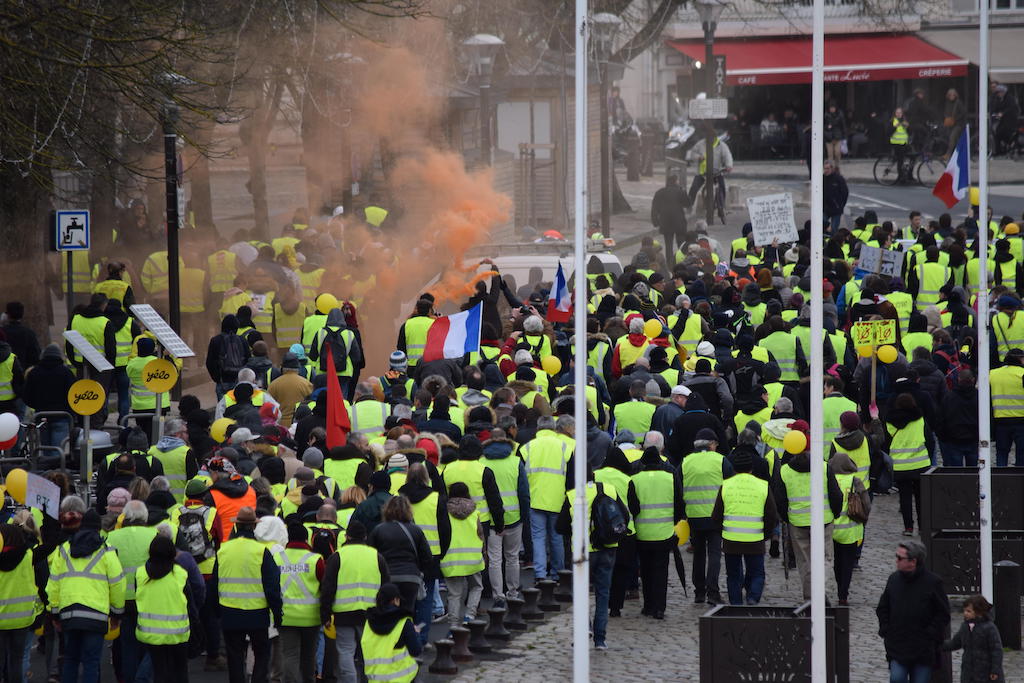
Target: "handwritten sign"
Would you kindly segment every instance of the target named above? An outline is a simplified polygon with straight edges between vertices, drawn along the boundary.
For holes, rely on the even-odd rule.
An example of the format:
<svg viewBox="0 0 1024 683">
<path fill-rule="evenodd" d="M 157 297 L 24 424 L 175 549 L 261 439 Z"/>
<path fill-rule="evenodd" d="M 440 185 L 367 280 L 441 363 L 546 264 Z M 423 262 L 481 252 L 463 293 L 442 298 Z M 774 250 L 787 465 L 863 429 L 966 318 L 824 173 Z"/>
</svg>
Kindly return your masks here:
<svg viewBox="0 0 1024 683">
<path fill-rule="evenodd" d="M 901 264 L 903 256 L 902 252 L 862 245 L 858 262 L 857 269 L 869 273 L 875 273 L 895 277 L 901 273 Z"/>
<path fill-rule="evenodd" d="M 851 335 L 853 342 L 856 347 L 867 346 L 873 346 L 875 343 L 875 321 L 860 321 L 855 322 L 851 330 Z"/>
<path fill-rule="evenodd" d="M 29 473 L 27 478 L 25 504 L 41 510 L 54 519 L 58 519 L 59 512 L 60 490 L 56 484 L 41 476 Z"/>
<path fill-rule="evenodd" d="M 770 245 L 775 239 L 781 244 L 798 241 L 798 233 L 795 222 L 792 196 L 789 192 L 748 198 L 747 203 L 748 212 L 753 230 L 754 242 L 756 246 Z"/>
<path fill-rule="evenodd" d="M 875 338 L 875 344 L 879 346 L 892 344 L 896 344 L 896 338 L 897 320 L 881 320 L 879 321 L 873 321 Z"/>
<path fill-rule="evenodd" d="M 106 400 L 105 392 L 101 384 L 94 380 L 82 379 L 75 382 L 70 388 L 67 395 L 68 402 L 72 410 L 78 415 L 92 415 L 98 412 L 103 406 Z"/>
</svg>

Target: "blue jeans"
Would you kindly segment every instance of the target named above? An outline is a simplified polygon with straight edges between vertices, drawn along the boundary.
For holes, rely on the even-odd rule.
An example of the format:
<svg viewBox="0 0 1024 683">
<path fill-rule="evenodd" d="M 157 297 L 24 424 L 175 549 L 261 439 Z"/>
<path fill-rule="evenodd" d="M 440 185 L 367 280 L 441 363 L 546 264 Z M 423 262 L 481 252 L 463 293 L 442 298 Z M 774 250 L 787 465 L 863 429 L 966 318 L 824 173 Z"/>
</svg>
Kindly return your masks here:
<svg viewBox="0 0 1024 683">
<path fill-rule="evenodd" d="M 418 635 L 421 646 L 425 646 L 429 640 L 430 628 L 432 623 L 434 600 L 433 595 L 435 582 L 432 581 L 427 588 L 425 598 L 416 601 L 414 609 L 414 625 L 423 625 Z"/>
<path fill-rule="evenodd" d="M 978 465 L 978 447 L 974 444 L 957 444 L 950 442 L 940 441 L 939 446 L 941 453 L 943 466 L 952 467 L 960 467 L 964 466 L 975 467 Z"/>
<path fill-rule="evenodd" d="M 64 629 L 63 636 L 65 646 L 64 653 L 63 671 L 61 679 L 62 683 L 98 683 L 100 672 L 100 660 L 103 649 L 104 639 L 104 633 L 73 629 Z M 78 674 L 81 666 L 81 675 Z"/>
<path fill-rule="evenodd" d="M 843 214 L 842 213 L 834 215 L 826 215 L 824 221 L 828 230 L 829 234 L 835 234 L 841 226 Z"/>
<path fill-rule="evenodd" d="M 130 413 L 130 380 L 126 371 L 126 367 L 116 367 L 113 372 L 111 382 L 117 393 L 118 421 L 126 415 Z"/>
<path fill-rule="evenodd" d="M 553 580 L 558 580 L 558 570 L 564 569 L 564 549 L 562 537 L 555 529 L 558 513 L 539 510 L 531 508 L 530 513 L 531 534 L 533 541 L 533 553 L 535 580 L 542 580 L 546 578 Z M 548 554 L 550 550 L 551 573 L 548 572 Z"/>
<path fill-rule="evenodd" d="M 931 666 L 923 664 L 915 664 L 910 666 L 906 666 L 894 660 L 889 662 L 890 674 L 890 683 L 928 683 L 931 678 L 932 670 Z"/>
<path fill-rule="evenodd" d="M 744 604 L 743 592 L 746 591 L 746 604 L 758 604 L 761 598 L 765 582 L 764 554 L 741 554 L 724 553 L 726 567 L 729 601 L 731 605 L 740 605 Z"/>
<path fill-rule="evenodd" d="M 1024 424 L 1000 424 L 1000 420 L 995 420 L 996 466 L 1003 467 L 1008 466 L 1009 454 L 1011 443 L 1015 446 L 1015 466 L 1024 466 Z"/>
<path fill-rule="evenodd" d="M 151 658 L 144 645 L 136 639 L 137 612 L 133 607 L 125 608 L 121 624 L 121 634 L 119 638 L 122 666 L 121 672 L 123 680 L 127 683 L 145 683 L 151 680 L 153 675 Z"/>
<path fill-rule="evenodd" d="M 609 609 L 609 601 L 612 573 L 615 563 L 616 549 L 604 549 L 591 552 L 589 556 L 590 578 L 593 587 L 595 598 L 595 606 L 592 627 L 594 641 L 595 645 L 605 643 Z"/>
</svg>

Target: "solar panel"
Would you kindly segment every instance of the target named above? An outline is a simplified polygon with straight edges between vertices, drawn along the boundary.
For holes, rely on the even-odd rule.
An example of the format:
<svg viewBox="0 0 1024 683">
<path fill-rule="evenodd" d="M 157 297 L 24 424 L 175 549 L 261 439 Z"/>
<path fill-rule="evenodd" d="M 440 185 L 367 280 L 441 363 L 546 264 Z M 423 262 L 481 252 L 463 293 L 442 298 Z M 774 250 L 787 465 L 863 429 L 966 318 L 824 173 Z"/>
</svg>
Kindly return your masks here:
<svg viewBox="0 0 1024 683">
<path fill-rule="evenodd" d="M 64 330 L 63 335 L 64 339 L 71 344 L 82 357 L 99 372 L 113 369 L 113 367 L 108 361 L 102 353 L 98 352 L 92 344 L 79 332 L 75 330 Z"/>
<path fill-rule="evenodd" d="M 195 353 L 149 304 L 133 304 L 130 309 L 137 319 L 151 332 L 156 336 L 159 343 L 175 358 L 195 357 Z"/>
</svg>

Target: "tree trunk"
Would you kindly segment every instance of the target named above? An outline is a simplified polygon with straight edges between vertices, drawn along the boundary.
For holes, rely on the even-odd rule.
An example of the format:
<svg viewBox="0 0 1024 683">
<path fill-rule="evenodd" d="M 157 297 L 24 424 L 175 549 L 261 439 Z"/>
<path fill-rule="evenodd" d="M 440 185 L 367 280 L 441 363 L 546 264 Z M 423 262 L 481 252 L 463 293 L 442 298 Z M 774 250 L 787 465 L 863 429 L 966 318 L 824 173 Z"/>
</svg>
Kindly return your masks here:
<svg viewBox="0 0 1024 683">
<path fill-rule="evenodd" d="M 191 184 L 191 206 L 195 217 L 196 227 L 201 233 L 213 235 L 214 231 L 214 223 L 212 201 L 212 196 L 209 158 L 198 150 L 195 154 L 195 161 L 189 172 Z M 202 143 L 207 143 L 210 135 L 204 131 L 200 134 Z"/>
<path fill-rule="evenodd" d="M 265 136 L 253 130 L 247 149 L 250 175 L 249 182 L 249 191 L 252 197 L 254 216 L 254 237 L 266 241 L 270 240 L 269 219 L 266 182 L 266 159 Z"/>
</svg>

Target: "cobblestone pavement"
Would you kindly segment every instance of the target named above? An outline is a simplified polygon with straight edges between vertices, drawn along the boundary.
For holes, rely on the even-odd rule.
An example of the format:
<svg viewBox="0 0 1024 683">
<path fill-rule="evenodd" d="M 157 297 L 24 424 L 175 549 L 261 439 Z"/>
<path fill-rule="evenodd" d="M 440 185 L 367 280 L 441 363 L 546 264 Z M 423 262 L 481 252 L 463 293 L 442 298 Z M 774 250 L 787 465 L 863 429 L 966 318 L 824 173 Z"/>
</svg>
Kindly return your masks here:
<svg viewBox="0 0 1024 683">
<path fill-rule="evenodd" d="M 608 631 L 608 651 L 591 651 L 591 681 L 699 681 L 699 650 L 698 617 L 707 610 L 707 605 L 696 605 L 683 592 L 671 568 L 666 620 L 656 621 L 639 615 L 640 601 L 627 601 L 622 618 L 610 619 Z M 850 639 L 851 683 L 874 683 L 888 680 L 882 642 L 877 633 L 877 621 L 874 610 L 888 575 L 895 570 L 894 551 L 901 532 L 897 495 L 876 497 L 861 561 L 861 570 L 855 572 L 850 597 Z M 570 610 L 564 610 L 528 632 L 517 636 L 499 652 L 500 659 L 465 668 L 454 681 L 547 681 L 566 680 L 572 676 L 572 627 Z M 786 581 L 780 559 L 766 558 L 767 581 L 762 605 L 794 606 L 801 602 L 799 574 L 793 569 Z M 1024 681 L 1024 653 L 1007 651 L 1004 662 L 1007 681 Z M 960 599 L 953 597 L 951 601 L 953 612 L 952 626 L 954 631 L 960 624 Z M 827 566 L 830 600 L 836 600 L 831 564 Z M 959 680 L 959 656 L 957 652 L 953 664 L 954 680 Z M 720 584 L 724 595 L 725 573 L 723 564 Z M 683 554 L 689 573 L 691 556 Z"/>
</svg>

